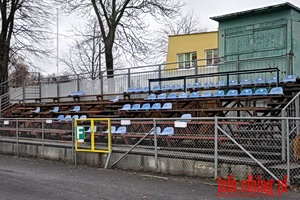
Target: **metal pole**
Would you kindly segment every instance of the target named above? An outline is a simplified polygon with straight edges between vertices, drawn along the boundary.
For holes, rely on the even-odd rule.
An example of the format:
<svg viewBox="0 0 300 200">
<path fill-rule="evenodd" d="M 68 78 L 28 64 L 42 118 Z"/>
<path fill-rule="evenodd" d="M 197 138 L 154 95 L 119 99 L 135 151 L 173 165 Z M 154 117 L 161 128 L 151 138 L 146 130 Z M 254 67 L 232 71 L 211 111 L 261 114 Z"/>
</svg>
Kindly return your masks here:
<svg viewBox="0 0 300 200">
<path fill-rule="evenodd" d="M 38 74 L 39 88 L 39 98 L 41 98 L 41 76 L 39 72 Z"/>
<path fill-rule="evenodd" d="M 57 12 L 57 53 L 56 58 L 57 72 L 57 76 L 59 76 L 59 24 L 58 26 L 59 22 L 58 24 L 59 15 L 58 8 L 56 8 Z"/>
<path fill-rule="evenodd" d="M 127 85 L 129 89 L 131 87 L 130 78 L 130 68 L 128 68 L 128 74 L 127 77 L 128 75 L 127 81 Z"/>
<path fill-rule="evenodd" d="M 287 128 L 286 126 L 287 134 L 286 138 L 287 154 L 287 185 L 290 185 L 290 149 L 289 134 L 290 136 L 289 131 L 289 121 L 287 118 L 286 120 Z"/>
<path fill-rule="evenodd" d="M 157 136 L 156 125 L 156 121 L 157 120 L 153 119 L 154 129 L 154 149 L 155 159 L 155 163 L 156 171 L 159 172 L 158 161 L 158 156 L 157 141 Z"/>
<path fill-rule="evenodd" d="M 2 116 L 2 97 L 0 95 L 0 119 Z"/>
<path fill-rule="evenodd" d="M 161 78 L 162 77 L 161 72 L 161 65 L 159 65 L 159 78 Z M 161 89 L 161 81 L 159 81 L 159 85 Z"/>
<path fill-rule="evenodd" d="M 44 159 L 44 121 L 42 118 L 42 159 Z"/>
<path fill-rule="evenodd" d="M 215 135 L 214 142 L 215 140 L 214 149 L 214 178 L 217 179 L 218 171 L 218 127 L 217 129 L 218 123 L 218 119 L 219 118 L 215 117 Z"/>
<path fill-rule="evenodd" d="M 19 127 L 18 123 L 18 119 L 16 122 L 16 134 L 17 144 L 17 148 L 16 146 L 17 150 L 17 153 L 16 153 L 18 157 L 19 147 L 19 143 L 18 130 L 18 125 Z"/>
<path fill-rule="evenodd" d="M 77 82 L 76 80 L 77 84 L 77 91 L 80 91 L 80 86 L 79 82 L 80 78 L 78 73 L 77 78 Z"/>
</svg>

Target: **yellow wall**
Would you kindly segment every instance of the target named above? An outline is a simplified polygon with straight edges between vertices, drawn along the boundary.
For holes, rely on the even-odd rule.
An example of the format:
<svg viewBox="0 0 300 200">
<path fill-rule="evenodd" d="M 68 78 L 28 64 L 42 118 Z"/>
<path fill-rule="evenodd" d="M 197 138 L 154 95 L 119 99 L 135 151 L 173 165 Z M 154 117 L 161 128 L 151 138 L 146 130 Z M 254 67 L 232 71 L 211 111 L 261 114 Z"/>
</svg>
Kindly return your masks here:
<svg viewBox="0 0 300 200">
<path fill-rule="evenodd" d="M 177 54 L 195 52 L 197 52 L 197 59 L 203 59 L 205 58 L 205 50 L 213 49 L 217 49 L 218 47 L 218 32 L 206 32 L 204 33 L 199 33 L 191 34 L 179 35 L 169 36 L 168 47 L 167 58 L 166 62 L 169 63 L 177 62 Z M 168 69 L 177 68 L 177 64 L 167 64 L 164 69 Z M 202 61 L 198 61 L 197 64 L 199 66 L 206 64 L 204 60 Z"/>
</svg>

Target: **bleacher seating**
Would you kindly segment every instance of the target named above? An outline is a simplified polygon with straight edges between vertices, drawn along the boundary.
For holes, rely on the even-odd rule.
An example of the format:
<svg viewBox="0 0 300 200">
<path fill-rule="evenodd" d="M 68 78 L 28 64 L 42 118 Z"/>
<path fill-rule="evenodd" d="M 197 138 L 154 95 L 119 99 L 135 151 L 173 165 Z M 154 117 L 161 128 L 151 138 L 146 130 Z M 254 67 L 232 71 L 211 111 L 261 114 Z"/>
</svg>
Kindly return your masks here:
<svg viewBox="0 0 300 200">
<path fill-rule="evenodd" d="M 201 97 L 207 98 L 208 97 L 212 97 L 212 91 L 208 90 L 204 91 L 203 90 L 203 94 L 202 92 Z"/>
<path fill-rule="evenodd" d="M 178 95 L 178 99 L 188 98 L 188 94 L 185 92 L 183 92 Z"/>
<path fill-rule="evenodd" d="M 205 82 L 204 84 L 204 88 L 210 88 L 214 86 L 215 85 L 211 82 Z"/>
<path fill-rule="evenodd" d="M 181 89 L 179 84 L 174 84 L 172 87 L 172 89 L 173 91 L 178 90 L 180 90 Z"/>
<path fill-rule="evenodd" d="M 284 83 L 296 82 L 296 75 L 287 75 L 287 77 L 286 75 L 282 81 Z"/>
<path fill-rule="evenodd" d="M 141 105 L 139 104 L 135 104 L 129 109 L 132 110 L 137 110 L 141 109 Z"/>
<path fill-rule="evenodd" d="M 241 86 L 247 85 L 251 85 L 252 83 L 250 79 L 243 79 L 240 83 Z"/>
<path fill-rule="evenodd" d="M 256 89 L 254 94 L 257 95 L 267 95 L 268 93 L 268 92 L 267 88 L 260 88 Z"/>
<path fill-rule="evenodd" d="M 192 88 L 195 89 L 202 88 L 202 86 L 200 82 L 196 82 L 194 83 Z"/>
<path fill-rule="evenodd" d="M 173 92 L 171 93 L 169 93 L 168 97 L 167 95 L 167 99 L 176 99 L 177 98 L 177 94 Z"/>
<path fill-rule="evenodd" d="M 120 96 L 118 95 L 116 96 L 112 99 L 110 101 L 114 103 L 118 102 L 120 98 Z"/>
<path fill-rule="evenodd" d="M 226 95 L 226 96 L 230 97 L 234 96 L 238 96 L 238 90 L 234 89 L 232 89 L 228 91 Z"/>
<path fill-rule="evenodd" d="M 158 97 L 155 99 L 159 100 L 166 99 L 167 98 L 167 94 L 166 93 L 162 93 L 156 96 Z"/>
<path fill-rule="evenodd" d="M 235 80 L 230 80 L 229 82 L 229 86 L 237 86 L 238 85 L 238 81 L 234 79 Z"/>
<path fill-rule="evenodd" d="M 217 90 L 219 91 L 215 92 L 213 96 L 216 97 L 221 97 L 225 96 L 225 94 L 224 90 Z"/>
<path fill-rule="evenodd" d="M 116 126 L 111 126 L 111 133 L 115 132 L 116 130 Z M 108 128 L 107 130 L 102 132 L 104 134 L 108 134 Z"/>
<path fill-rule="evenodd" d="M 119 111 L 123 111 L 130 110 L 131 109 L 131 105 L 129 104 L 124 104 L 122 108 L 120 109 L 119 110 Z"/>
<path fill-rule="evenodd" d="M 160 127 L 156 127 L 156 134 L 159 135 L 161 132 L 161 128 Z M 149 134 L 150 135 L 154 135 L 155 133 L 154 129 L 155 130 L 154 128 L 152 128 Z"/>
<path fill-rule="evenodd" d="M 283 88 L 281 87 L 275 87 L 271 89 L 269 93 L 269 95 L 284 95 L 283 90 Z"/>
<path fill-rule="evenodd" d="M 51 110 L 48 111 L 51 113 L 55 113 L 59 112 L 59 107 L 57 106 L 55 107 Z"/>
<path fill-rule="evenodd" d="M 85 131 L 85 134 L 91 134 L 92 130 L 91 126 L 90 128 L 89 126 L 88 130 Z M 94 133 L 97 132 L 97 126 L 94 126 Z"/>
<path fill-rule="evenodd" d="M 152 92 L 156 92 L 160 90 L 160 86 L 159 85 L 155 85 L 151 90 Z"/>
<path fill-rule="evenodd" d="M 220 80 L 216 82 L 215 86 L 216 88 L 223 87 L 226 85 L 224 81 Z"/>
<path fill-rule="evenodd" d="M 30 112 L 33 114 L 35 114 L 40 113 L 41 109 L 42 108 L 38 107 L 34 110 Z"/>
<path fill-rule="evenodd" d="M 77 115 L 75 115 L 71 118 L 74 119 L 78 119 L 80 117 Z"/>
<path fill-rule="evenodd" d="M 189 98 L 199 98 L 200 96 L 199 95 L 199 91 L 195 92 L 190 93 Z"/>
<path fill-rule="evenodd" d="M 69 111 L 72 112 L 79 112 L 81 108 L 79 107 L 81 106 L 75 106 L 74 108 Z"/>
<path fill-rule="evenodd" d="M 192 115 L 188 113 L 186 113 L 182 115 L 180 119 L 181 120 L 176 120 L 182 122 L 187 122 L 191 121 Z"/>
<path fill-rule="evenodd" d="M 277 77 L 275 76 L 273 76 L 269 78 L 268 83 L 271 84 L 277 83 Z"/>
<path fill-rule="evenodd" d="M 252 89 L 243 89 L 240 94 L 240 96 L 251 96 L 253 93 Z"/>
<path fill-rule="evenodd" d="M 151 108 L 150 103 L 146 103 L 142 105 L 141 110 L 149 110 Z"/>
<path fill-rule="evenodd" d="M 166 84 L 162 86 L 161 89 L 162 91 L 166 91 L 171 90 L 171 89 L 170 85 Z"/>
<path fill-rule="evenodd" d="M 165 103 L 162 107 L 161 109 L 172 109 L 172 103 L 168 102 L 169 103 Z"/>
<path fill-rule="evenodd" d="M 146 99 L 147 100 L 155 100 L 156 98 L 156 94 L 153 94 L 153 93 L 149 95 L 148 96 Z"/>
<path fill-rule="evenodd" d="M 150 109 L 153 110 L 157 110 L 161 109 L 161 103 L 154 103 Z"/>
<path fill-rule="evenodd" d="M 126 134 L 126 127 L 124 126 L 120 126 L 117 130 L 113 132 L 113 131 L 110 132 L 113 134 Z"/>
<path fill-rule="evenodd" d="M 170 136 L 174 134 L 174 127 L 167 127 L 165 128 L 164 128 L 162 132 L 157 135 L 164 136 Z"/>
<path fill-rule="evenodd" d="M 255 78 L 254 84 L 257 85 L 265 84 L 265 79 L 260 77 L 259 76 L 256 80 Z"/>
</svg>

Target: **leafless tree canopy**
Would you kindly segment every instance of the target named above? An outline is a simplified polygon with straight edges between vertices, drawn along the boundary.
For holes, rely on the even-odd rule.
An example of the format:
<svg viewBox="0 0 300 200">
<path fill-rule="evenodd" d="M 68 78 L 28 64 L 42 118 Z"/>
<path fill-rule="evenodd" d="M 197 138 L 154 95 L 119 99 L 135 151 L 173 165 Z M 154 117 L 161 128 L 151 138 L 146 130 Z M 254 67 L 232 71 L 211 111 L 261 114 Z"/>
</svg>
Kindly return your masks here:
<svg viewBox="0 0 300 200">
<path fill-rule="evenodd" d="M 29 61 L 32 54 L 40 56 L 49 52 L 44 49 L 46 45 L 50 35 L 49 26 L 51 23 L 51 9 L 50 5 L 48 1 L 28 0 L 0 0 L 1 20 L 0 47 L 0 82 L 6 81 L 8 77 L 8 69 L 11 58 L 17 55 L 19 57 Z"/>
<path fill-rule="evenodd" d="M 133 56 L 137 58 L 148 50 L 146 28 L 148 25 L 145 21 L 146 17 L 150 16 L 156 20 L 160 20 L 171 17 L 177 13 L 178 9 L 182 6 L 178 0 L 81 0 L 65 0 L 67 1 L 60 0 L 61 3 L 65 3 L 66 7 L 65 8 L 70 12 L 76 12 L 83 13 L 83 15 L 91 14 L 95 13 L 98 23 L 102 39 L 104 44 L 106 68 L 108 72 L 108 77 L 113 77 L 114 61 L 113 53 L 114 47 L 129 53 Z"/>
</svg>

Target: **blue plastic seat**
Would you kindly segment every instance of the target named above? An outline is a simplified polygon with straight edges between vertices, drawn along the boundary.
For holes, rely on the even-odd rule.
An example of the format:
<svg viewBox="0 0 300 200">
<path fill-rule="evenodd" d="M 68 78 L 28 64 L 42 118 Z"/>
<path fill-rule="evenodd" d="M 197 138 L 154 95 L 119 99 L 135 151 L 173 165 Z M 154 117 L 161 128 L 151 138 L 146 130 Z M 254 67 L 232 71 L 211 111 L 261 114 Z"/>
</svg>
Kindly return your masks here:
<svg viewBox="0 0 300 200">
<path fill-rule="evenodd" d="M 82 115 L 78 118 L 81 119 L 86 119 L 87 117 L 87 115 Z"/>
<path fill-rule="evenodd" d="M 244 86 L 245 85 L 251 85 L 251 80 L 249 79 L 243 79 L 240 83 L 240 85 Z"/>
<path fill-rule="evenodd" d="M 186 83 L 186 89 L 190 89 L 193 88 L 189 82 L 187 85 Z M 184 89 L 184 85 L 183 83 L 182 89 Z"/>
<path fill-rule="evenodd" d="M 283 88 L 281 87 L 275 87 L 271 89 L 269 93 L 271 95 L 283 95 L 284 93 L 283 92 Z"/>
<path fill-rule="evenodd" d="M 75 115 L 71 118 L 74 119 L 78 119 L 80 117 L 77 115 Z"/>
<path fill-rule="evenodd" d="M 209 88 L 214 86 L 212 82 L 205 82 L 204 84 L 204 88 Z"/>
<path fill-rule="evenodd" d="M 174 134 L 174 127 L 167 127 L 159 134 L 157 135 L 164 136 L 170 136 Z"/>
<path fill-rule="evenodd" d="M 256 85 L 265 84 L 266 82 L 264 78 L 258 77 L 259 78 L 255 79 L 254 84 Z"/>
<path fill-rule="evenodd" d="M 158 110 L 161 109 L 161 103 L 155 103 L 155 105 L 154 103 L 150 109 L 154 110 Z"/>
<path fill-rule="evenodd" d="M 129 88 L 125 91 L 123 92 L 128 93 L 134 93 L 135 88 L 134 90 L 134 88 Z"/>
<path fill-rule="evenodd" d="M 72 97 L 78 93 L 76 92 L 70 92 L 72 93 L 69 94 L 67 95 Z"/>
<path fill-rule="evenodd" d="M 141 105 L 139 104 L 135 104 L 129 109 L 132 110 L 139 110 L 141 107 Z"/>
<path fill-rule="evenodd" d="M 85 131 L 85 133 L 90 134 L 92 132 L 92 128 L 90 126 L 89 129 Z M 94 133 L 97 132 L 97 126 L 94 126 Z"/>
<path fill-rule="evenodd" d="M 238 85 L 238 81 L 236 80 L 230 80 L 229 82 L 229 86 L 237 86 Z"/>
<path fill-rule="evenodd" d="M 161 132 L 161 128 L 160 127 L 156 127 L 156 132 L 156 133 L 158 136 Z M 148 135 L 154 135 L 154 131 L 155 129 L 153 128 L 152 127 L 150 134 Z"/>
<path fill-rule="evenodd" d="M 168 102 L 166 104 L 165 102 L 161 109 L 172 109 L 172 103 Z"/>
<path fill-rule="evenodd" d="M 114 126 L 109 127 L 111 128 L 111 133 L 115 132 L 116 131 L 116 127 Z M 102 132 L 104 134 L 108 134 L 108 128 L 107 130 Z"/>
<path fill-rule="evenodd" d="M 155 99 L 160 100 L 166 99 L 167 96 L 166 93 L 162 93 L 156 96 L 158 97 Z"/>
<path fill-rule="evenodd" d="M 296 82 L 296 75 L 287 75 L 287 77 L 286 75 L 282 81 L 284 83 L 292 82 Z"/>
<path fill-rule="evenodd" d="M 240 96 L 251 96 L 253 93 L 252 89 L 243 89 L 240 94 Z"/>
<path fill-rule="evenodd" d="M 177 94 L 175 93 L 170 93 L 167 97 L 167 99 L 176 99 L 177 98 Z"/>
<path fill-rule="evenodd" d="M 219 88 L 217 87 L 221 87 L 225 86 L 225 82 L 221 80 L 220 80 L 216 82 L 215 87 Z"/>
<path fill-rule="evenodd" d="M 179 85 L 180 84 L 175 84 L 172 86 L 172 90 L 174 90 L 172 91 L 179 90 L 181 89 Z"/>
<path fill-rule="evenodd" d="M 55 107 L 51 110 L 49 110 L 50 113 L 54 113 L 59 112 L 59 107 L 57 106 Z"/>
<path fill-rule="evenodd" d="M 202 86 L 200 82 L 195 82 L 193 85 L 192 89 L 193 87 L 193 89 L 202 88 Z"/>
<path fill-rule="evenodd" d="M 162 86 L 161 89 L 163 91 L 171 90 L 171 89 L 170 85 L 166 84 Z"/>
<path fill-rule="evenodd" d="M 257 90 L 256 88 L 254 95 L 267 95 L 268 93 L 268 92 L 267 88 L 258 88 Z"/>
<path fill-rule="evenodd" d="M 123 111 L 130 110 L 131 106 L 130 104 L 124 104 L 122 108 L 118 110 Z"/>
<path fill-rule="evenodd" d="M 225 94 L 224 90 L 217 90 L 219 91 L 215 92 L 213 96 L 216 97 L 221 97 L 225 96 Z"/>
<path fill-rule="evenodd" d="M 199 91 L 195 92 L 190 93 L 189 98 L 199 98 L 199 96 L 200 98 Z"/>
<path fill-rule="evenodd" d="M 118 95 L 116 96 L 112 99 L 110 101 L 114 103 L 118 102 L 120 98 L 120 96 Z"/>
<path fill-rule="evenodd" d="M 179 94 L 178 97 L 179 98 L 188 98 L 188 94 L 185 92 L 183 92 Z"/>
<path fill-rule="evenodd" d="M 80 110 L 80 106 L 75 106 L 74 108 L 69 111 L 71 112 L 79 112 Z"/>
<path fill-rule="evenodd" d="M 270 79 L 268 81 L 269 84 L 272 84 L 277 83 L 277 77 L 275 76 L 274 76 L 270 77 Z"/>
<path fill-rule="evenodd" d="M 212 97 L 212 91 L 208 90 L 207 91 L 203 91 L 203 94 L 202 92 L 201 97 Z"/>
<path fill-rule="evenodd" d="M 67 121 L 71 121 L 72 119 L 71 115 L 66 115 L 64 119 L 63 120 Z"/>
<path fill-rule="evenodd" d="M 42 108 L 38 107 L 34 110 L 30 112 L 34 114 L 40 113 L 41 109 Z"/>
<path fill-rule="evenodd" d="M 160 90 L 160 86 L 159 85 L 155 85 L 151 90 L 151 91 L 155 92 Z"/>
<path fill-rule="evenodd" d="M 56 119 L 56 120 L 60 120 L 64 119 L 64 115 L 59 115 Z"/>
<path fill-rule="evenodd" d="M 188 113 L 184 114 L 183 114 L 180 119 L 181 120 L 178 120 L 176 121 L 187 122 L 191 121 L 192 115 Z"/>
<path fill-rule="evenodd" d="M 83 94 L 83 92 L 82 91 L 78 91 L 76 92 L 71 92 L 71 94 L 67 95 L 73 97 L 79 96 L 82 96 Z"/>
<path fill-rule="evenodd" d="M 238 96 L 238 90 L 234 89 L 232 89 L 228 91 L 226 95 L 227 96 Z"/>
<path fill-rule="evenodd" d="M 150 94 L 145 100 L 155 100 L 156 98 L 156 94 L 152 94 L 154 93 Z"/>
<path fill-rule="evenodd" d="M 149 110 L 151 108 L 150 103 L 146 103 L 142 105 L 141 110 Z"/>
<path fill-rule="evenodd" d="M 135 94 L 136 93 L 139 93 L 143 91 L 143 88 L 142 87 L 138 87 L 134 89 Z"/>
<path fill-rule="evenodd" d="M 125 134 L 126 132 L 126 127 L 124 126 L 120 126 L 117 130 L 113 132 L 111 131 L 112 134 Z"/>
<path fill-rule="evenodd" d="M 148 87 L 144 87 L 143 90 L 145 92 L 149 92 L 149 87 L 147 86 Z"/>
</svg>

